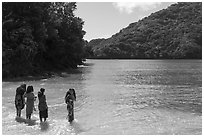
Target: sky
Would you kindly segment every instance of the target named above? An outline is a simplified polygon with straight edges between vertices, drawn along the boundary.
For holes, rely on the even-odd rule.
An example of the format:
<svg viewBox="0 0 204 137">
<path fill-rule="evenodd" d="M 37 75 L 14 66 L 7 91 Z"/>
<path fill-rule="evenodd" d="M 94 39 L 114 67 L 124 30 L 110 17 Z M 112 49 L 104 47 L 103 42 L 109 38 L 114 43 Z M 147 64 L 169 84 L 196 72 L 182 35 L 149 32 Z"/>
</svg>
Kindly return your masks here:
<svg viewBox="0 0 204 137">
<path fill-rule="evenodd" d="M 117 33 L 123 28 L 127 27 L 130 23 L 136 22 L 143 18 L 148 16 L 155 12 L 166 8 L 176 2 L 124 2 L 120 1 L 122 2 L 77 2 L 77 10 L 73 13 L 75 13 L 75 16 L 82 18 L 84 22 L 83 30 L 87 31 L 86 32 L 84 39 L 89 41 L 93 39 L 102 38 L 108 38 Z"/>
</svg>

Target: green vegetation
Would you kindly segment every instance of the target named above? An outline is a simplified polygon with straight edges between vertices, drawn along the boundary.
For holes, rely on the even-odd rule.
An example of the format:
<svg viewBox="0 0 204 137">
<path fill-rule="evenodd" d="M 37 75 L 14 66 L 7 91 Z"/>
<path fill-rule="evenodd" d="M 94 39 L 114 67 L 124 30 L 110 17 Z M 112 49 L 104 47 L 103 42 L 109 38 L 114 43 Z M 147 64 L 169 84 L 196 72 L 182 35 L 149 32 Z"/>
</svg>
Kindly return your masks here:
<svg viewBox="0 0 204 137">
<path fill-rule="evenodd" d="M 3 2 L 2 5 L 2 69 L 3 79 L 6 78 L 18 77 L 32 75 L 38 75 L 43 74 L 47 72 L 58 70 L 63 70 L 69 68 L 76 68 L 78 64 L 82 63 L 82 61 L 84 54 L 84 43 L 83 37 L 85 33 L 82 29 L 84 23 L 81 18 L 75 16 L 73 12 L 76 8 L 76 3 L 58 2 Z"/>
<path fill-rule="evenodd" d="M 31 75 L 42 75 L 46 72 L 57 71 L 61 71 L 67 69 L 76 68 L 79 63 L 80 65 L 85 57 L 90 58 L 128 58 L 138 59 L 142 58 L 147 59 L 201 59 L 202 57 L 202 2 L 196 2 L 192 3 L 186 2 L 174 4 L 165 9 L 152 14 L 148 17 L 146 17 L 139 21 L 131 24 L 127 27 L 123 29 L 118 33 L 107 39 L 96 39 L 89 42 L 82 40 L 85 33 L 83 30 L 84 21 L 80 18 L 75 16 L 73 12 L 75 11 L 77 6 L 76 3 L 58 2 L 2 2 L 2 70 L 3 78 L 9 78 L 26 76 Z"/>
<path fill-rule="evenodd" d="M 123 29 L 118 33 L 107 39 L 95 39 L 90 41 L 86 46 L 87 52 L 90 53 L 88 57 L 91 58 L 126 58 L 141 59 L 139 58 L 148 59 L 202 59 L 202 3 L 200 2 L 188 3 L 190 2 L 182 3 L 173 4 L 167 8 L 152 14 L 148 17 L 146 17 L 139 21 L 131 24 L 126 28 Z"/>
</svg>

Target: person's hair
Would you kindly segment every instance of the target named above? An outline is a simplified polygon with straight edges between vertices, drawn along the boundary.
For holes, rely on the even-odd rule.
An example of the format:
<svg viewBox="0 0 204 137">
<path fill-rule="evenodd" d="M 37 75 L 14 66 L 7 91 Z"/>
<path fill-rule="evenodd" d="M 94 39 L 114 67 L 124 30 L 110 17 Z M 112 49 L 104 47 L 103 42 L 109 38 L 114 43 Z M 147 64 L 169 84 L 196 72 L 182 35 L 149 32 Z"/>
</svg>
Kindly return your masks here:
<svg viewBox="0 0 204 137">
<path fill-rule="evenodd" d="M 24 93 L 24 89 L 22 87 L 18 87 L 16 90 L 16 94 L 23 95 Z"/>
<path fill-rule="evenodd" d="M 76 91 L 72 88 L 68 90 L 71 91 L 72 91 L 72 93 Z"/>
<path fill-rule="evenodd" d="M 38 97 L 39 99 L 42 95 L 42 92 L 40 90 L 38 93 Z"/>
<path fill-rule="evenodd" d="M 72 99 L 76 101 L 76 99 L 75 90 L 72 88 L 70 88 L 68 92 L 69 92 L 72 98 Z"/>
<path fill-rule="evenodd" d="M 33 86 L 28 86 L 27 89 L 26 93 L 34 92 L 33 91 Z"/>
<path fill-rule="evenodd" d="M 43 93 L 46 91 L 44 90 L 46 89 L 42 88 L 39 90 Z"/>
<path fill-rule="evenodd" d="M 26 84 L 21 84 L 21 86 L 19 87 L 22 87 L 25 91 L 26 89 Z"/>
</svg>

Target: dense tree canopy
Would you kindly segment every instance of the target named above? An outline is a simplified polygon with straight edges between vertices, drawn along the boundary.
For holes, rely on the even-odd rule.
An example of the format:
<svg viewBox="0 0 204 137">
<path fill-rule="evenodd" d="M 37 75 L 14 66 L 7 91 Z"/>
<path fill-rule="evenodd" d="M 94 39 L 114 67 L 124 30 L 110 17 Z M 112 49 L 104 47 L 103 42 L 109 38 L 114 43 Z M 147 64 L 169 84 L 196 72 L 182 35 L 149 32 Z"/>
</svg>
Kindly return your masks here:
<svg viewBox="0 0 204 137">
<path fill-rule="evenodd" d="M 75 16 L 73 12 L 76 10 L 76 3 L 58 2 L 3 2 L 2 7 L 2 56 L 3 78 L 12 77 L 31 75 L 35 75 L 47 70 L 61 70 L 67 68 L 76 68 L 77 64 L 80 64 L 84 55 L 84 43 L 83 37 L 85 33 L 83 30 L 83 26 L 84 22 L 81 18 Z"/>
<path fill-rule="evenodd" d="M 184 58 L 193 59 L 202 59 L 202 3 L 198 2 L 190 3 L 188 2 L 173 4 L 167 8 L 152 14 L 148 17 L 146 17 L 139 21 L 131 24 L 126 28 L 123 29 L 118 33 L 107 39 L 96 39 L 92 40 L 87 44 L 86 48 L 89 49 L 89 53 L 93 53 L 88 57 L 97 58 L 150 58 L 156 59 L 161 58 L 166 59 L 179 58 L 186 59 Z"/>
</svg>

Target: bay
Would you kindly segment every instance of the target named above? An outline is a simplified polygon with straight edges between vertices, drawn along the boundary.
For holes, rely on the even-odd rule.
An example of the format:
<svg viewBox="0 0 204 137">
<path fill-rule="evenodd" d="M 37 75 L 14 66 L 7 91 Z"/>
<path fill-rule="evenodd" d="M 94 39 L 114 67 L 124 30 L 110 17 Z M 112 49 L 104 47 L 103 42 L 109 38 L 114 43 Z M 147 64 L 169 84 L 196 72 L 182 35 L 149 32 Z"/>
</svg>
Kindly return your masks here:
<svg viewBox="0 0 204 137">
<path fill-rule="evenodd" d="M 106 134 L 111 135 L 157 135 L 161 134 L 166 135 L 193 135 L 202 134 L 202 60 L 90 60 L 85 61 L 87 65 L 79 66 L 78 73 L 72 74 L 62 73 L 62 76 L 57 76 L 47 79 L 27 81 L 9 82 L 2 82 L 2 133 L 8 135 L 27 134 L 42 135 L 40 134 L 51 135 L 71 134 L 92 135 L 102 135 Z M 29 85 L 33 85 L 35 96 L 41 87 L 46 88 L 45 92 L 49 109 L 48 112 L 49 117 L 47 123 L 40 123 L 38 114 L 38 110 L 32 114 L 32 121 L 27 122 L 25 118 L 25 108 L 22 112 L 22 118 L 16 120 L 16 113 L 14 103 L 15 90 L 22 83 Z M 76 89 L 77 100 L 75 103 L 75 119 L 73 123 L 69 124 L 66 118 L 67 114 L 66 105 L 64 101 L 65 92 L 70 88 Z M 38 101 L 34 104 L 37 108 Z"/>
</svg>

